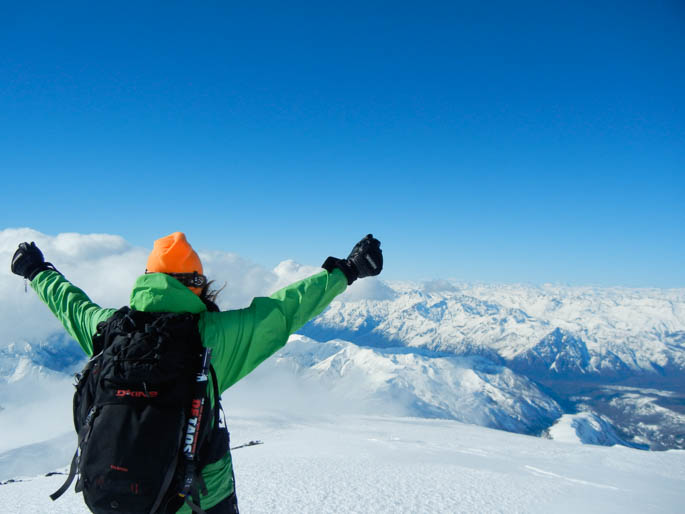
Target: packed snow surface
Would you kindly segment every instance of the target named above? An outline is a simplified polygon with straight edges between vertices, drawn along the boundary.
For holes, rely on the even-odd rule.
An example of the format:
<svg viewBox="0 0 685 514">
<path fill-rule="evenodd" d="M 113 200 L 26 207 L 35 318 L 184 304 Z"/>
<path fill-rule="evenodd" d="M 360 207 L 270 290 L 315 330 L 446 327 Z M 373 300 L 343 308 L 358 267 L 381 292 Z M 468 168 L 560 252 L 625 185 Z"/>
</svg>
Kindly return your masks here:
<svg viewBox="0 0 685 514">
<path fill-rule="evenodd" d="M 233 451 L 241 513 L 484 513 L 493 512 L 558 513 L 575 512 L 670 513 L 681 512 L 685 499 L 685 451 L 647 452 L 619 446 L 605 447 L 567 443 L 498 431 L 447 420 L 371 416 L 305 417 L 242 410 L 231 415 L 232 444 L 258 439 L 265 444 Z M 42 476 L 0 485 L 0 502 L 4 512 L 72 514 L 88 512 L 80 496 L 70 491 L 54 504 L 47 496 L 62 484 L 64 475 Z"/>
</svg>

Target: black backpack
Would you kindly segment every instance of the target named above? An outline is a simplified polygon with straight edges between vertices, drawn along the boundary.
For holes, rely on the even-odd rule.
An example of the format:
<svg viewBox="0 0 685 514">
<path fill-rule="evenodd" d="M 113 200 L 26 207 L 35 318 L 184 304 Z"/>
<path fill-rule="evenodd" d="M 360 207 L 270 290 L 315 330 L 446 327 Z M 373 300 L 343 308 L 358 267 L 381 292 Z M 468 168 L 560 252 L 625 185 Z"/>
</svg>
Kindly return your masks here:
<svg viewBox="0 0 685 514">
<path fill-rule="evenodd" d="M 185 500 L 195 512 L 201 512 L 198 493 L 207 494 L 200 472 L 206 464 L 217 461 L 225 455 L 229 446 L 228 430 L 220 425 L 220 401 L 215 372 L 210 364 L 211 350 L 203 347 L 197 327 L 198 316 L 190 313 L 146 313 L 124 307 L 100 324 L 93 338 L 94 356 L 79 374 L 73 403 L 74 423 L 78 436 L 78 444 L 66 483 L 50 497 L 55 500 L 66 491 L 78 472 L 79 476 L 75 490 L 84 494 L 85 502 L 92 512 L 99 514 L 141 513 L 158 514 L 176 512 Z M 214 410 L 210 411 L 211 400 L 208 395 L 207 383 L 210 373 L 213 385 Z"/>
</svg>

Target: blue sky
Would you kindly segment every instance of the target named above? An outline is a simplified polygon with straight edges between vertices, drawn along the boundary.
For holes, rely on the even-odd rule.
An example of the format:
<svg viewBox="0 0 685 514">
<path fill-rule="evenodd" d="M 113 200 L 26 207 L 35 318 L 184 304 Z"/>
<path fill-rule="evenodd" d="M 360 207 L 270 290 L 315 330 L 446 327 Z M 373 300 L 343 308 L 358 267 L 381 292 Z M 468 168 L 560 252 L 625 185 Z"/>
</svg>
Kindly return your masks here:
<svg viewBox="0 0 685 514">
<path fill-rule="evenodd" d="M 685 287 L 685 93 L 685 6 L 675 0 L 658 2 L 602 2 L 592 6 L 574 2 L 395 2 L 238 6 L 228 2 L 123 4 L 47 3 L 41 7 L 4 4 L 0 24 L 0 165 L 3 178 L 0 228 L 28 226 L 50 234 L 69 231 L 115 233 L 142 247 L 171 231 L 184 230 L 197 248 L 230 251 L 271 266 L 288 257 L 314 265 L 330 254 L 342 257 L 362 235 L 372 232 L 383 241 L 387 279 L 453 278 L 474 281 Z"/>
</svg>

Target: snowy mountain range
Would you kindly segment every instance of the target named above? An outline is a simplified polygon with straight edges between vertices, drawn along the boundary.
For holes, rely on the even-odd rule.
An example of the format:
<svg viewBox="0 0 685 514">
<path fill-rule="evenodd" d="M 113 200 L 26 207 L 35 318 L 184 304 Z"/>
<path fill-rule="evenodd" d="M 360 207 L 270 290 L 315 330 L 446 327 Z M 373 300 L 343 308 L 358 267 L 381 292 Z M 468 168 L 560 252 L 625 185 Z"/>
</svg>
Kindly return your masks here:
<svg viewBox="0 0 685 514">
<path fill-rule="evenodd" d="M 302 410 L 392 415 L 450 419 L 509 431 L 567 440 L 570 436 L 580 442 L 608 445 L 616 444 L 651 449 L 685 448 L 685 290 L 466 285 L 443 281 L 420 284 L 389 283 L 367 280 L 363 294 L 353 286 L 317 318 L 308 324 L 279 352 L 227 393 L 229 410 L 262 388 L 269 390 L 253 404 L 281 403 L 292 411 L 299 397 Z M 0 452 L 32 442 L 46 441 L 70 429 L 71 374 L 84 362 L 80 348 L 61 332 L 43 341 L 17 341 L 0 348 L 0 425 L 14 436 L 15 444 L 0 448 Z M 24 408 L 33 433 L 16 426 L 16 410 Z M 48 412 L 51 423 L 40 422 Z"/>
<path fill-rule="evenodd" d="M 535 373 L 555 377 L 580 374 L 625 376 L 641 372 L 652 373 L 685 369 L 685 290 L 650 290 L 593 288 L 566 288 L 558 286 L 458 286 L 445 280 L 421 285 L 397 284 L 387 287 L 386 298 L 351 302 L 334 302 L 329 309 L 310 324 L 304 334 L 323 341 L 332 335 L 370 346 L 405 346 L 456 355 L 480 354 Z"/>
<path fill-rule="evenodd" d="M 393 351 L 397 348 L 430 358 L 479 357 L 475 362 L 499 368 L 519 379 L 525 376 L 544 396 L 532 396 L 518 384 L 512 387 L 512 395 L 520 390 L 520 398 L 536 398 L 536 405 L 552 405 L 538 400 L 543 397 L 556 402 L 558 408 L 569 414 L 584 411 L 600 417 L 630 445 L 658 449 L 685 448 L 685 291 L 648 289 L 462 285 L 446 281 L 437 281 L 424 284 L 383 284 L 374 299 L 335 302 L 300 332 L 319 341 L 343 339 L 364 347 Z M 559 416 L 552 407 L 545 416 L 528 418 L 527 433 L 533 433 L 549 418 Z M 486 417 L 488 426 L 509 429 L 505 424 Z M 505 412 L 510 404 L 490 398 Z M 464 419 L 452 413 L 453 419 Z"/>
</svg>

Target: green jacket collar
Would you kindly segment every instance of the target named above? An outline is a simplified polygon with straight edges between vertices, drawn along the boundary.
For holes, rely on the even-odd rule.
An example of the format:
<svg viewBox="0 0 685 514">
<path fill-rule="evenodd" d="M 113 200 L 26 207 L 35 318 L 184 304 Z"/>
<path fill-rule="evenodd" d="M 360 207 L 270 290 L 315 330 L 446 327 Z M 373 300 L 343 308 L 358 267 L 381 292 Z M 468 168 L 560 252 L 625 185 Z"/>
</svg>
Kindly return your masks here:
<svg viewBox="0 0 685 514">
<path fill-rule="evenodd" d="M 130 297 L 130 307 L 135 310 L 149 312 L 184 312 L 199 313 L 207 310 L 205 305 L 199 297 L 175 278 L 163 273 L 151 273 L 142 275 L 137 279 Z"/>
</svg>

